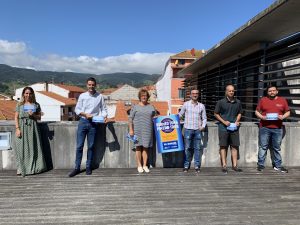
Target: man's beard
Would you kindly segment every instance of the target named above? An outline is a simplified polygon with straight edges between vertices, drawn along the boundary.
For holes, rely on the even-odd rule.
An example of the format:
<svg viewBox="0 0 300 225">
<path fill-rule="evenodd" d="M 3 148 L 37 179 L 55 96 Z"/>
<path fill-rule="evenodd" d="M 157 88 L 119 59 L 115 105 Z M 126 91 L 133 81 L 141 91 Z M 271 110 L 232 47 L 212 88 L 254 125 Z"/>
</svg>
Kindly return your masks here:
<svg viewBox="0 0 300 225">
<path fill-rule="evenodd" d="M 269 98 L 274 99 L 275 99 L 276 95 L 275 96 L 271 96 L 270 94 Z"/>
</svg>

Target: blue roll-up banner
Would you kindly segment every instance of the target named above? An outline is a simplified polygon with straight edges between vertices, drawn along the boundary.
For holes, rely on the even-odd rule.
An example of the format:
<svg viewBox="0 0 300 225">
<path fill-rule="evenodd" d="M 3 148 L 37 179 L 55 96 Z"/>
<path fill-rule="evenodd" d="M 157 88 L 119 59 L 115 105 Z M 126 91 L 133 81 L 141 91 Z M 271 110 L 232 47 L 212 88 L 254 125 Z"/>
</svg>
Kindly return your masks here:
<svg viewBox="0 0 300 225">
<path fill-rule="evenodd" d="M 181 129 L 179 116 L 177 115 L 171 115 L 167 116 L 161 116 L 154 119 L 154 126 L 157 144 L 158 151 L 159 153 L 163 153 L 179 151 L 183 151 L 184 147 Z"/>
</svg>

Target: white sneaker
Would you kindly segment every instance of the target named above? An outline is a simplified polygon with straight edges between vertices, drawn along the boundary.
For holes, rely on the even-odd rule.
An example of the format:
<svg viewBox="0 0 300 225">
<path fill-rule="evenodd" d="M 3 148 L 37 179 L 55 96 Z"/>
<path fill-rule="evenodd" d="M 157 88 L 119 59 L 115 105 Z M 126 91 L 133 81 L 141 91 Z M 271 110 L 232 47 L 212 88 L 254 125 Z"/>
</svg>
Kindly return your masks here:
<svg viewBox="0 0 300 225">
<path fill-rule="evenodd" d="M 148 167 L 147 166 L 143 166 L 143 168 L 144 172 L 149 173 L 150 171 Z"/>
<path fill-rule="evenodd" d="M 143 167 L 137 167 L 138 174 L 139 173 L 143 173 L 144 172 Z"/>
<path fill-rule="evenodd" d="M 276 171 L 278 171 L 284 173 L 288 173 L 288 170 L 286 168 L 282 167 L 275 167 L 274 165 L 273 169 Z"/>
</svg>

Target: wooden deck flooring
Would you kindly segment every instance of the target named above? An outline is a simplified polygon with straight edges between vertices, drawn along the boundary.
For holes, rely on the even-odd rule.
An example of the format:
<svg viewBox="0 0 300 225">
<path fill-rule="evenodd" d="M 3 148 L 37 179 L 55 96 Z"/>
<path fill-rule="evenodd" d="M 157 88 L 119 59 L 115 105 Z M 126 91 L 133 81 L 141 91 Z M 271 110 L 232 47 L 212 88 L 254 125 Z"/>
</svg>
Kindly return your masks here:
<svg viewBox="0 0 300 225">
<path fill-rule="evenodd" d="M 282 174 L 274 171 L 270 168 L 261 173 L 252 168 L 244 168 L 244 172 L 238 173 L 231 171 L 226 175 L 222 174 L 219 168 L 203 168 L 200 174 L 196 174 L 192 169 L 186 175 L 179 169 L 152 169 L 150 174 L 138 175 L 135 169 L 102 169 L 94 170 L 92 176 L 87 176 L 83 173 L 73 178 L 67 178 L 68 170 L 54 170 L 41 174 L 24 178 L 15 175 L 16 171 L 0 171 L 0 223 L 5 225 L 14 224 L 131 224 L 180 224 L 237 225 L 248 224 L 263 225 L 267 224 L 274 225 L 300 225 L 300 168 L 290 168 L 289 174 Z"/>
</svg>

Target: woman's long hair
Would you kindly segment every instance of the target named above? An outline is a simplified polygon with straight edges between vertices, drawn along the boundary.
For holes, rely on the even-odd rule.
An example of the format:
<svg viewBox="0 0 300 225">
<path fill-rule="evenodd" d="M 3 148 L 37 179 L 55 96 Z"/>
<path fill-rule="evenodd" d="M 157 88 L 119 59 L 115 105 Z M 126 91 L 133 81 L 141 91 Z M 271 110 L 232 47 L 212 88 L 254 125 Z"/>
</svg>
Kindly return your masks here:
<svg viewBox="0 0 300 225">
<path fill-rule="evenodd" d="M 21 100 L 20 105 L 24 105 L 25 104 L 25 100 L 24 95 L 26 90 L 30 90 L 32 94 L 30 98 L 29 99 L 30 102 L 32 103 L 36 103 L 36 100 L 34 90 L 30 87 L 25 87 L 22 92 L 22 96 Z"/>
<path fill-rule="evenodd" d="M 140 102 L 141 101 L 141 97 L 144 93 L 145 94 L 147 95 L 147 101 L 148 101 L 150 97 L 150 93 L 145 89 L 141 89 L 138 93 L 138 97 Z"/>
</svg>

